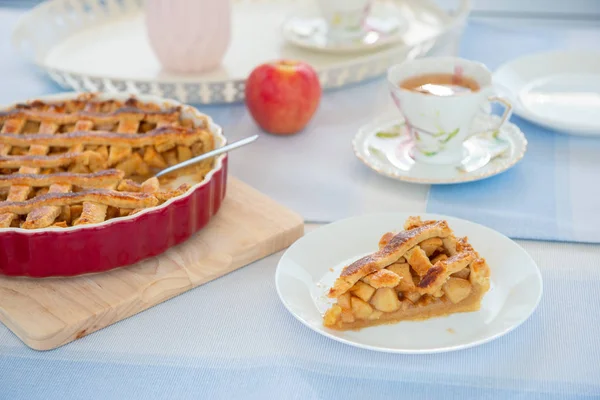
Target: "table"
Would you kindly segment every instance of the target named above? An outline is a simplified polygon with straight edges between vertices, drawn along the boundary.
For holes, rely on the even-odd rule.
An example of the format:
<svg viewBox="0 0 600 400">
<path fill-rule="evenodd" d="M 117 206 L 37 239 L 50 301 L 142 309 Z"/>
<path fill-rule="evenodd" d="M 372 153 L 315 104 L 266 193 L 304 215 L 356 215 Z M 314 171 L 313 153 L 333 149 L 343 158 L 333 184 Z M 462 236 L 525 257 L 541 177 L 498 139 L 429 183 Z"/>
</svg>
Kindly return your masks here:
<svg viewBox="0 0 600 400">
<path fill-rule="evenodd" d="M 424 356 L 389 355 L 351 348 L 323 337 L 303 326 L 286 311 L 276 295 L 273 277 L 280 254 L 276 254 L 55 351 L 40 353 L 28 349 L 4 327 L 0 327 L 0 398 L 15 399 L 58 398 L 62 399 L 235 398 L 327 399 L 390 398 L 401 393 L 403 398 L 475 398 L 574 399 L 600 395 L 598 358 L 600 354 L 598 343 L 600 321 L 597 308 L 590 306 L 588 316 L 597 328 L 586 333 L 575 354 L 565 354 L 563 350 L 583 321 L 566 314 L 547 327 L 540 324 L 553 305 L 547 301 L 549 293 L 563 289 L 547 283 L 557 281 L 557 275 L 568 274 L 569 266 L 564 263 L 565 255 L 574 252 L 583 274 L 599 274 L 600 246 L 577 244 L 519 241 L 538 263 L 546 282 L 546 293 L 537 312 L 518 330 L 490 344 L 454 353 Z M 202 311 L 219 305 L 223 311 L 222 317 L 206 319 Z M 571 297 L 581 279 L 567 279 L 565 289 Z"/>
<path fill-rule="evenodd" d="M 273 255 L 231 274 L 55 351 L 41 353 L 28 349 L 5 326 L 0 326 L 0 399 L 75 398 L 97 399 L 198 398 L 275 398 L 290 399 L 345 398 L 504 398 L 549 399 L 600 398 L 600 297 L 583 298 L 578 290 L 582 288 L 594 293 L 592 285 L 600 279 L 600 245 L 527 241 L 516 241 L 531 254 L 541 268 L 546 284 L 546 293 L 538 310 L 527 323 L 514 332 L 494 342 L 475 348 L 448 354 L 421 356 L 388 355 L 355 349 L 322 337 L 301 325 L 283 308 L 274 289 L 274 273 L 280 254 Z M 19 13 L 1 10 L 0 15 L 0 84 L 0 104 L 57 91 L 57 87 L 34 68 L 12 55 L 6 38 Z M 249 119 L 240 105 L 206 110 L 217 113 L 219 119 L 233 126 Z M 423 212 L 426 194 L 410 186 L 402 186 L 410 200 L 398 210 Z M 268 195 L 273 188 L 264 185 L 265 179 L 243 170 L 242 160 L 232 164 L 233 173 L 252 183 L 257 182 Z M 462 52 L 468 55 L 485 50 L 485 39 L 464 38 Z M 378 199 L 388 190 L 384 180 L 376 182 L 370 207 L 376 207 Z M 341 92 L 327 93 L 323 100 L 323 112 L 334 107 Z M 272 138 L 262 141 L 269 146 L 281 146 L 281 140 Z M 552 296 L 561 296 L 565 300 L 559 304 L 546 301 Z M 377 82 L 371 82 L 373 99 L 379 95 Z M 308 134 L 320 128 L 324 120 L 317 119 Z M 315 229 L 319 224 L 308 224 L 307 231 Z M 251 162 L 252 154 L 246 153 L 245 163 Z M 316 188 L 328 182 L 318 178 Z M 369 90 L 362 87 L 348 90 Z"/>
</svg>

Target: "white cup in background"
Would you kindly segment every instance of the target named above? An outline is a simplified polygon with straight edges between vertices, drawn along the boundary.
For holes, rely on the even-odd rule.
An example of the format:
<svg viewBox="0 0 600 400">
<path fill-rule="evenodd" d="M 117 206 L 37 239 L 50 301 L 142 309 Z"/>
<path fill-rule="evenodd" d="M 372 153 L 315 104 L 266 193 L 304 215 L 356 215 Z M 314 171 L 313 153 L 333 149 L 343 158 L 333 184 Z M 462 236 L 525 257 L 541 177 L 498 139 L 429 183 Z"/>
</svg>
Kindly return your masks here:
<svg viewBox="0 0 600 400">
<path fill-rule="evenodd" d="M 407 61 L 389 68 L 387 77 L 393 99 L 404 117 L 414 145 L 414 158 L 418 161 L 434 164 L 457 164 L 465 157 L 463 142 L 478 132 L 471 132 L 471 126 L 476 116 L 491 102 L 499 102 L 504 105 L 505 111 L 496 129 L 509 119 L 512 111 L 512 106 L 507 100 L 496 96 L 492 83 L 492 72 L 482 63 L 455 57 L 431 57 Z M 461 75 L 474 79 L 479 86 L 479 90 L 455 95 L 439 96 L 401 88 L 400 84 L 408 78 L 427 74 L 450 74 Z"/>
<path fill-rule="evenodd" d="M 369 13 L 372 0 L 317 0 L 323 17 L 328 26 L 330 36 L 337 38 L 351 38 L 363 34 L 364 23 Z"/>
</svg>

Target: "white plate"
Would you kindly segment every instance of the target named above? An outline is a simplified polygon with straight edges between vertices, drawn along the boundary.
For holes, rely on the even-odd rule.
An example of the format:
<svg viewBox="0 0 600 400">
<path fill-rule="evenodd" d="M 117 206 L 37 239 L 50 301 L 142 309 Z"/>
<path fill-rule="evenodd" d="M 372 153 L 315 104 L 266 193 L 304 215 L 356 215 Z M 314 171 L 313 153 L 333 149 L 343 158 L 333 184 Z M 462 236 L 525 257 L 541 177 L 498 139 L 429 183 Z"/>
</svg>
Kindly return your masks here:
<svg viewBox="0 0 600 400">
<path fill-rule="evenodd" d="M 523 158 L 527 148 L 527 141 L 523 133 L 516 125 L 507 122 L 498 130 L 492 129 L 499 124 L 499 116 L 482 113 L 475 120 L 472 127 L 473 132 L 485 132 L 467 140 L 464 145 L 465 156 L 459 165 L 434 165 L 415 161 L 411 155 L 412 143 L 401 116 L 386 117 L 361 127 L 353 141 L 354 154 L 368 167 L 381 174 L 399 180 L 422 184 L 450 184 L 474 181 L 484 179 L 506 171 Z"/>
<path fill-rule="evenodd" d="M 318 15 L 313 13 L 303 13 L 307 15 L 297 15 L 290 18 L 283 24 L 282 34 L 285 39 L 294 45 L 311 50 L 337 54 L 367 52 L 372 51 L 401 42 L 404 34 L 408 28 L 408 23 L 400 10 L 395 3 L 390 2 L 376 1 L 371 8 L 370 14 L 367 18 L 364 31 L 358 37 L 344 38 L 336 38 L 331 36 L 326 21 Z"/>
<path fill-rule="evenodd" d="M 177 74 L 163 71 L 148 42 L 143 17 L 143 0 L 49 0 L 25 14 L 18 22 L 13 33 L 13 45 L 24 54 L 28 56 L 62 86 L 79 91 L 129 92 L 135 94 L 152 94 L 194 104 L 227 103 L 244 101 L 245 79 L 257 65 L 273 60 L 286 58 L 306 61 L 316 69 L 324 89 L 335 88 L 380 76 L 387 70 L 388 66 L 423 54 L 461 32 L 470 9 L 470 0 L 454 1 L 451 7 L 460 4 L 449 12 L 432 1 L 414 0 L 398 0 L 399 10 L 409 23 L 400 43 L 390 47 L 366 54 L 327 54 L 308 51 L 286 43 L 280 32 L 282 23 L 300 8 L 309 5 L 315 8 L 312 2 L 293 0 L 232 0 L 232 41 L 220 68 L 207 73 Z"/>
<path fill-rule="evenodd" d="M 600 136 L 600 52 L 578 51 L 557 51 L 531 55 L 516 59 L 501 66 L 494 72 L 494 83 L 501 89 L 507 90 L 514 106 L 515 113 L 522 117 L 547 128 L 571 134 Z"/>
<path fill-rule="evenodd" d="M 325 328 L 322 323 L 322 315 L 332 302 L 326 298 L 326 293 L 344 266 L 366 254 L 376 251 L 381 235 L 386 232 L 401 229 L 409 213 L 389 213 L 384 214 L 374 214 L 351 218 L 321 227 L 300 239 L 285 252 L 278 265 L 275 278 L 277 291 L 285 307 L 301 322 L 316 332 L 333 339 L 360 348 L 393 353 L 438 353 L 468 348 L 488 342 L 500 337 L 511 331 L 527 320 L 539 303 L 542 293 L 542 279 L 538 268 L 532 258 L 517 244 L 503 235 L 486 227 L 467 221 L 455 218 L 429 214 L 420 215 L 425 219 L 445 219 L 457 235 L 468 236 L 470 243 L 487 261 L 491 270 L 491 288 L 482 301 L 481 309 L 477 312 L 454 314 L 449 316 L 422 321 L 406 321 L 395 324 L 367 328 L 357 331 L 338 331 Z"/>
</svg>

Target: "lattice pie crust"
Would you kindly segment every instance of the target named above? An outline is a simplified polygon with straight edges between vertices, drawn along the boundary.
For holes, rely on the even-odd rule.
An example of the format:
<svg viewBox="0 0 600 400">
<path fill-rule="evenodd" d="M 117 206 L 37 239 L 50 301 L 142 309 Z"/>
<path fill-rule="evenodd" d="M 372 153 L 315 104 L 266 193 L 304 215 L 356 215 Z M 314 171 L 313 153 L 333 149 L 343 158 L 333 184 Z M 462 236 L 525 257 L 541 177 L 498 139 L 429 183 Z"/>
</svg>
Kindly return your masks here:
<svg viewBox="0 0 600 400">
<path fill-rule="evenodd" d="M 0 113 L 0 228 L 15 227 L 34 229 L 49 227 L 65 227 L 99 223 L 109 219 L 127 216 L 146 208 L 156 206 L 187 191 L 189 186 L 183 185 L 173 190 L 163 190 L 156 178 L 150 178 L 157 171 L 213 149 L 214 139 L 205 119 L 200 126 L 190 119 L 183 118 L 181 107 L 163 109 L 157 104 L 141 102 L 134 98 L 124 101 L 96 99 L 94 95 L 82 95 L 76 99 L 54 103 L 38 101 L 17 105 Z M 195 168 L 200 180 L 212 168 L 213 162 L 208 161 Z"/>
</svg>

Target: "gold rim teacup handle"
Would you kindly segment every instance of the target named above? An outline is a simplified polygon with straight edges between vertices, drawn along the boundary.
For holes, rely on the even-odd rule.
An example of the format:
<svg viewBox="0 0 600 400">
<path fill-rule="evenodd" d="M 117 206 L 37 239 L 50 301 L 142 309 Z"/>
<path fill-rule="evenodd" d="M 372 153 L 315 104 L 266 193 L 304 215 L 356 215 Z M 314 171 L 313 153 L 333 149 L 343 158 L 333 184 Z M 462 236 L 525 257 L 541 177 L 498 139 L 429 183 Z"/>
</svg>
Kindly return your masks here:
<svg viewBox="0 0 600 400">
<path fill-rule="evenodd" d="M 496 96 L 492 96 L 487 99 L 491 103 L 496 102 L 501 103 L 504 107 L 504 111 L 501 117 L 501 119 L 497 126 L 492 129 L 497 130 L 503 126 L 505 122 L 509 120 L 512 114 L 513 110 L 512 104 L 506 99 L 502 97 Z"/>
</svg>

